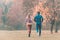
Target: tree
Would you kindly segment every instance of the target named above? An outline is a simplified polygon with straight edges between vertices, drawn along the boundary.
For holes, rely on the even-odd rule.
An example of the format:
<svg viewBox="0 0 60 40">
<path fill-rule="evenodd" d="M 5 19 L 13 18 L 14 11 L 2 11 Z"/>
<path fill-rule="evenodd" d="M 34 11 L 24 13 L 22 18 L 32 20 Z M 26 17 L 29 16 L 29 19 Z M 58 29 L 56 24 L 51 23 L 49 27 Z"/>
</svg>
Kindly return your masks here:
<svg viewBox="0 0 60 40">
<path fill-rule="evenodd" d="M 24 0 L 23 5 L 24 12 L 22 12 L 26 15 L 29 13 L 31 13 L 32 15 L 33 11 L 32 9 L 35 7 L 33 6 L 36 6 L 39 2 L 39 0 Z"/>
<path fill-rule="evenodd" d="M 59 15 L 58 12 L 58 7 L 60 9 L 57 3 L 58 3 L 59 0 L 58 1 L 56 0 L 47 0 L 45 4 L 45 6 L 47 6 L 49 8 L 50 12 L 49 12 L 51 16 L 50 16 L 49 20 L 50 18 L 51 28 L 51 33 L 53 30 L 53 25 L 56 23 L 57 26 L 57 21 L 59 21 L 55 19 L 58 18 L 59 20 L 58 15 Z M 55 32 L 59 31 L 58 30 L 56 25 L 56 27 Z"/>
<path fill-rule="evenodd" d="M 11 8 L 12 2 L 10 2 L 7 4 L 6 5 L 3 1 L 0 5 L 0 6 L 2 9 L 2 16 L 3 28 L 6 24 L 7 18 L 7 14 L 9 10 L 10 6 Z"/>
</svg>

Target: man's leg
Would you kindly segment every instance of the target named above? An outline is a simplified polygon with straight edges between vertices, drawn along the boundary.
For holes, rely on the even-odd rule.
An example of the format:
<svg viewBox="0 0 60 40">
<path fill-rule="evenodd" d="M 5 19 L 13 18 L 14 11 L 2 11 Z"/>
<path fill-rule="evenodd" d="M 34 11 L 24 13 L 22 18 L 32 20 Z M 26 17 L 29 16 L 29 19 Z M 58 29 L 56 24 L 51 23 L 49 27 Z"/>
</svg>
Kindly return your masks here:
<svg viewBox="0 0 60 40">
<path fill-rule="evenodd" d="M 36 31 L 38 34 L 38 24 L 36 24 Z"/>
<path fill-rule="evenodd" d="M 53 23 L 51 26 L 51 35 L 53 32 Z"/>
<path fill-rule="evenodd" d="M 39 26 L 39 36 L 41 36 L 41 23 Z"/>
<path fill-rule="evenodd" d="M 58 31 L 58 26 L 56 26 L 55 31 L 56 34 Z"/>
</svg>

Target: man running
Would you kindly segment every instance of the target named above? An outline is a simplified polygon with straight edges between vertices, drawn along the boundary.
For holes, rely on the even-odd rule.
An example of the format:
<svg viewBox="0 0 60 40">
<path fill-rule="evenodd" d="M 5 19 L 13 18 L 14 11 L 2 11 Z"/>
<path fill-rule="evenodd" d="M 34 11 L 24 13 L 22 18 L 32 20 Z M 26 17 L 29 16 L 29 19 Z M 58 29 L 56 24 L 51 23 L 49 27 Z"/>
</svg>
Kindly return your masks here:
<svg viewBox="0 0 60 40">
<path fill-rule="evenodd" d="M 40 37 L 41 33 L 41 30 L 43 19 L 42 15 L 40 15 L 40 12 L 37 12 L 37 14 L 34 18 L 34 20 L 36 23 L 36 28 L 37 34 L 38 32 Z"/>
</svg>

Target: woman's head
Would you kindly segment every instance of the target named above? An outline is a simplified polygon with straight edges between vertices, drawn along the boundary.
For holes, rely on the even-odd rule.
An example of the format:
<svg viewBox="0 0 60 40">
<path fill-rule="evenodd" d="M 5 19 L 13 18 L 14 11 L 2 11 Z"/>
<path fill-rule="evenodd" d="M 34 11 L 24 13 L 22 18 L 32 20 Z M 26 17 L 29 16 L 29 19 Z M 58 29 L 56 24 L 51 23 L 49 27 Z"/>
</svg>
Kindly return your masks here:
<svg viewBox="0 0 60 40">
<path fill-rule="evenodd" d="M 28 14 L 28 18 L 32 17 L 31 16 L 31 14 Z"/>
<path fill-rule="evenodd" d="M 30 19 L 30 14 L 28 16 Z"/>
</svg>

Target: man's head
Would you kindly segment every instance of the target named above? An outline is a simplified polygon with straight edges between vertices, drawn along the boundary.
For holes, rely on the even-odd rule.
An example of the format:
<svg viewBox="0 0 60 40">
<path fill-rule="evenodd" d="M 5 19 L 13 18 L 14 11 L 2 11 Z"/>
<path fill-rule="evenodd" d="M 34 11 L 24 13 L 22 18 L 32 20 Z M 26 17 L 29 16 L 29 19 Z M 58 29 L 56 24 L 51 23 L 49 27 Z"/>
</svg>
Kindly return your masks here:
<svg viewBox="0 0 60 40">
<path fill-rule="evenodd" d="M 39 10 L 37 13 L 38 14 L 40 14 Z"/>
</svg>

